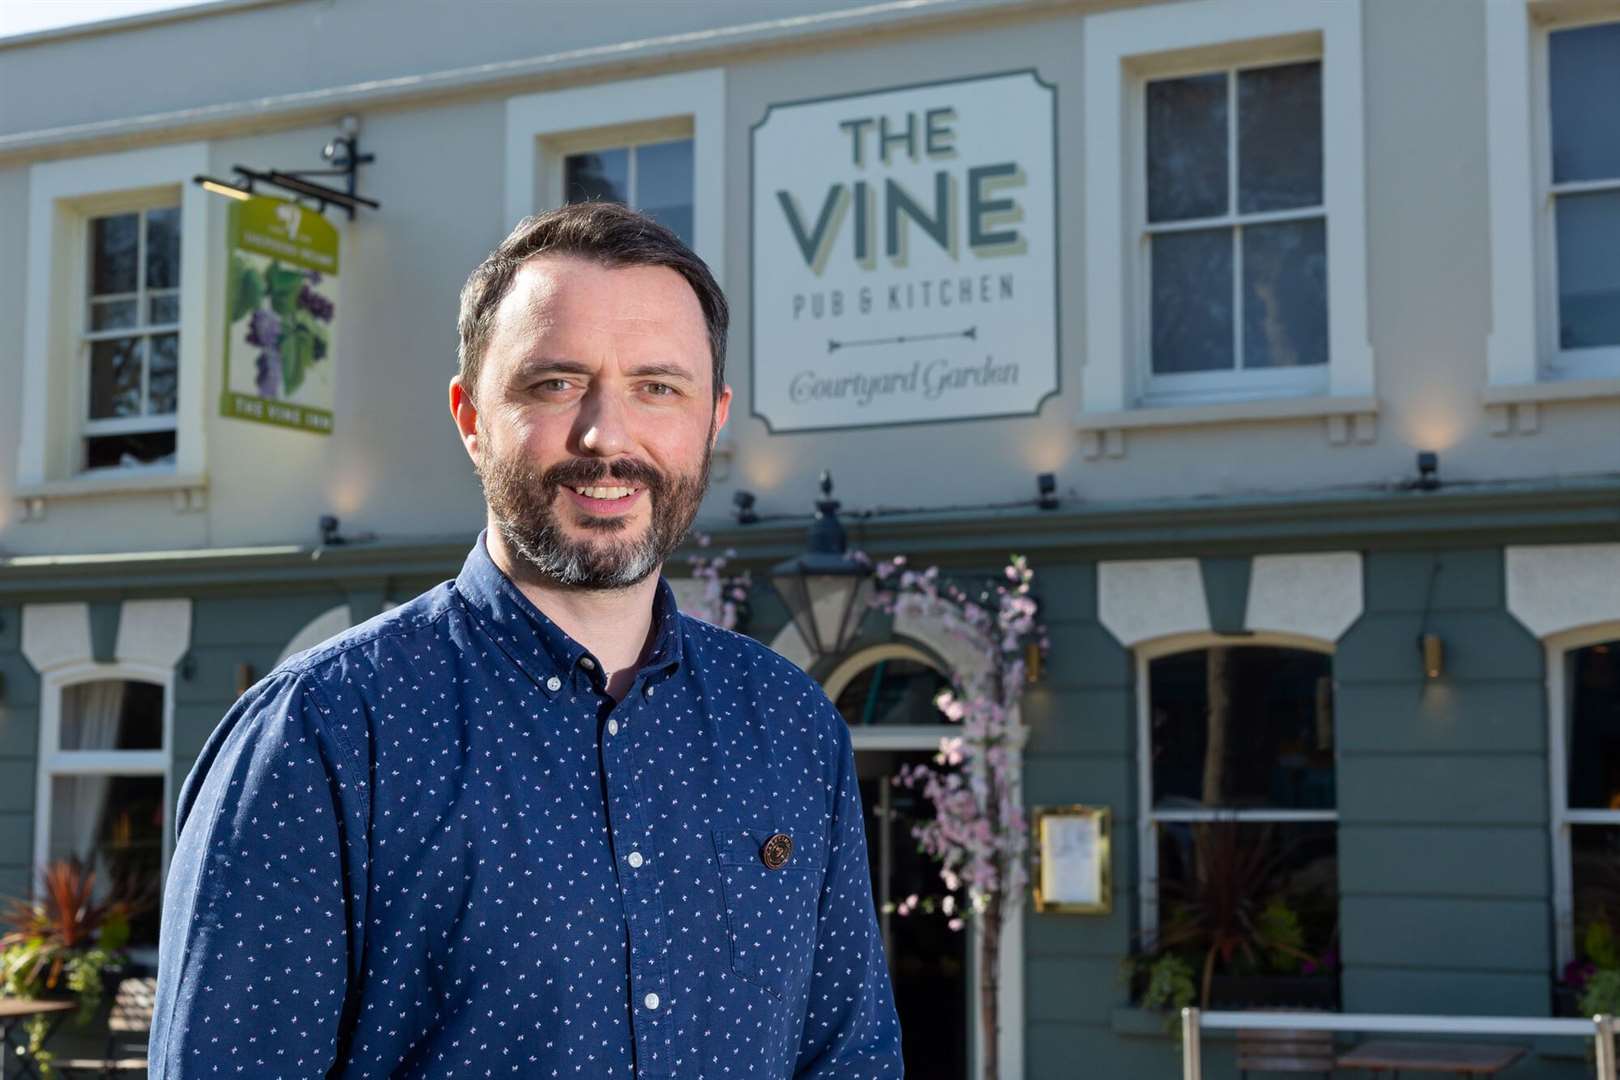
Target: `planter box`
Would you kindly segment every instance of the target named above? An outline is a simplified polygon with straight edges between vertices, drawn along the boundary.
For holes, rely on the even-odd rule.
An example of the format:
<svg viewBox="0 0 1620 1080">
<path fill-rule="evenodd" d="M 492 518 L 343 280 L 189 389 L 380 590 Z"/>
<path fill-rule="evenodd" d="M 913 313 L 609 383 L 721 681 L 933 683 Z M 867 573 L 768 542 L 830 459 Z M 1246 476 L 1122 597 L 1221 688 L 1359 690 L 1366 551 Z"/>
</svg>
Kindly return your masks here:
<svg viewBox="0 0 1620 1080">
<path fill-rule="evenodd" d="M 1270 975 L 1217 975 L 1212 979 L 1210 1009 L 1247 1009 L 1300 1008 L 1326 1010 L 1338 1010 L 1340 1001 L 1338 976 L 1334 975 L 1292 976 Z"/>
</svg>

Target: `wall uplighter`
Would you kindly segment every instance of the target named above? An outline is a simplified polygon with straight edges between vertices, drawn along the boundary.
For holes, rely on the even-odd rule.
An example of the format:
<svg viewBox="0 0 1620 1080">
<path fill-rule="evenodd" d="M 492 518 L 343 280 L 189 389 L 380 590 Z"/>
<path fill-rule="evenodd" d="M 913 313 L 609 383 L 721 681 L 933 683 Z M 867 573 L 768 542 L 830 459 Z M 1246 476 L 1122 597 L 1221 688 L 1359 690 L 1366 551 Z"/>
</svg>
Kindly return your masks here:
<svg viewBox="0 0 1620 1080">
<path fill-rule="evenodd" d="M 1423 668 L 1427 678 L 1432 679 L 1440 677 L 1444 670 L 1444 654 L 1443 641 L 1437 634 L 1426 632 L 1419 635 L 1418 643 L 1422 658 Z"/>
</svg>

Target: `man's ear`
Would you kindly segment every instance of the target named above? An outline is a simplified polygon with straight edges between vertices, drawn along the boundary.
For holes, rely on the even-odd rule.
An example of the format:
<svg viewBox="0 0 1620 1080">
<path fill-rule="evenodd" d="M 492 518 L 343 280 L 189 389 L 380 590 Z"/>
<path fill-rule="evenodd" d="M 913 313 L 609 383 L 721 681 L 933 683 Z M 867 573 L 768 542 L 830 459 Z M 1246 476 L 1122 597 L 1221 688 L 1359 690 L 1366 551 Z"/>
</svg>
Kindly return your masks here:
<svg viewBox="0 0 1620 1080">
<path fill-rule="evenodd" d="M 726 384 L 715 404 L 713 427 L 713 434 L 711 438 L 711 451 L 717 442 L 721 431 L 727 421 L 729 414 L 729 408 L 732 398 L 732 388 Z"/>
<path fill-rule="evenodd" d="M 449 382 L 449 406 L 461 440 L 471 459 L 476 463 L 479 459 L 481 447 L 477 421 L 477 408 L 462 381 L 461 375 L 457 374 Z"/>
</svg>

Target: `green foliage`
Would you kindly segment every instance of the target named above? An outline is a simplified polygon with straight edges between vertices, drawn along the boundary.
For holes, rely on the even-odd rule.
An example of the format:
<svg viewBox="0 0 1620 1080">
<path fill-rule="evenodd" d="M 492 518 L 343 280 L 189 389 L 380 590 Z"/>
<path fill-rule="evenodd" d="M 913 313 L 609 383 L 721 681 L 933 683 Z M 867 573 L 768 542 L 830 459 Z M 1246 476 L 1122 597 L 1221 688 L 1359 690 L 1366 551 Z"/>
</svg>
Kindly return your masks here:
<svg viewBox="0 0 1620 1080">
<path fill-rule="evenodd" d="M 1579 1001 L 1579 1011 L 1586 1016 L 1620 1014 L 1620 969 L 1610 968 L 1602 968 L 1592 976 L 1587 983 Z"/>
<path fill-rule="evenodd" d="M 1173 953 L 1165 953 L 1154 958 L 1146 964 L 1148 977 L 1147 986 L 1141 1001 L 1142 1007 L 1170 1009 L 1178 1013 L 1181 1009 L 1194 1004 L 1197 997 L 1194 968 L 1187 960 Z"/>
<path fill-rule="evenodd" d="M 1265 952 L 1268 964 L 1272 971 L 1279 974 L 1297 974 L 1301 967 L 1301 957 L 1305 955 L 1305 933 L 1298 915 L 1280 896 L 1274 896 L 1262 910 L 1257 918 L 1257 938 Z"/>
<path fill-rule="evenodd" d="M 1620 944 L 1610 924 L 1604 919 L 1598 919 L 1588 924 L 1583 941 L 1585 957 L 1599 968 L 1609 970 L 1620 969 Z"/>
<path fill-rule="evenodd" d="M 265 289 L 263 277 L 237 253 L 232 253 L 227 281 L 229 320 L 233 324 L 248 315 L 263 300 Z"/>
</svg>

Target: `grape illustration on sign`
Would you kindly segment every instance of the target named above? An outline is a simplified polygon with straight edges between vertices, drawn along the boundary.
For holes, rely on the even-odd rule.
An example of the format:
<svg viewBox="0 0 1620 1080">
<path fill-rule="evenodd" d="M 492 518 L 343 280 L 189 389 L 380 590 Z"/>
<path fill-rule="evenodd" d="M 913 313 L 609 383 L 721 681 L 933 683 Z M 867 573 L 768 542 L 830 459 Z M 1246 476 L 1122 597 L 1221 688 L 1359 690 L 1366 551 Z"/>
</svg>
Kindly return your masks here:
<svg viewBox="0 0 1620 1080">
<path fill-rule="evenodd" d="M 279 199 L 255 197 L 232 206 L 227 265 L 227 320 L 221 414 L 324 434 L 331 432 L 333 397 L 332 325 L 336 311 L 339 238 L 336 228 L 319 213 Z"/>
<path fill-rule="evenodd" d="M 752 134 L 752 407 L 773 433 L 1032 414 L 1058 389 L 1055 134 L 1054 88 L 1029 71 L 771 106 Z"/>
</svg>

